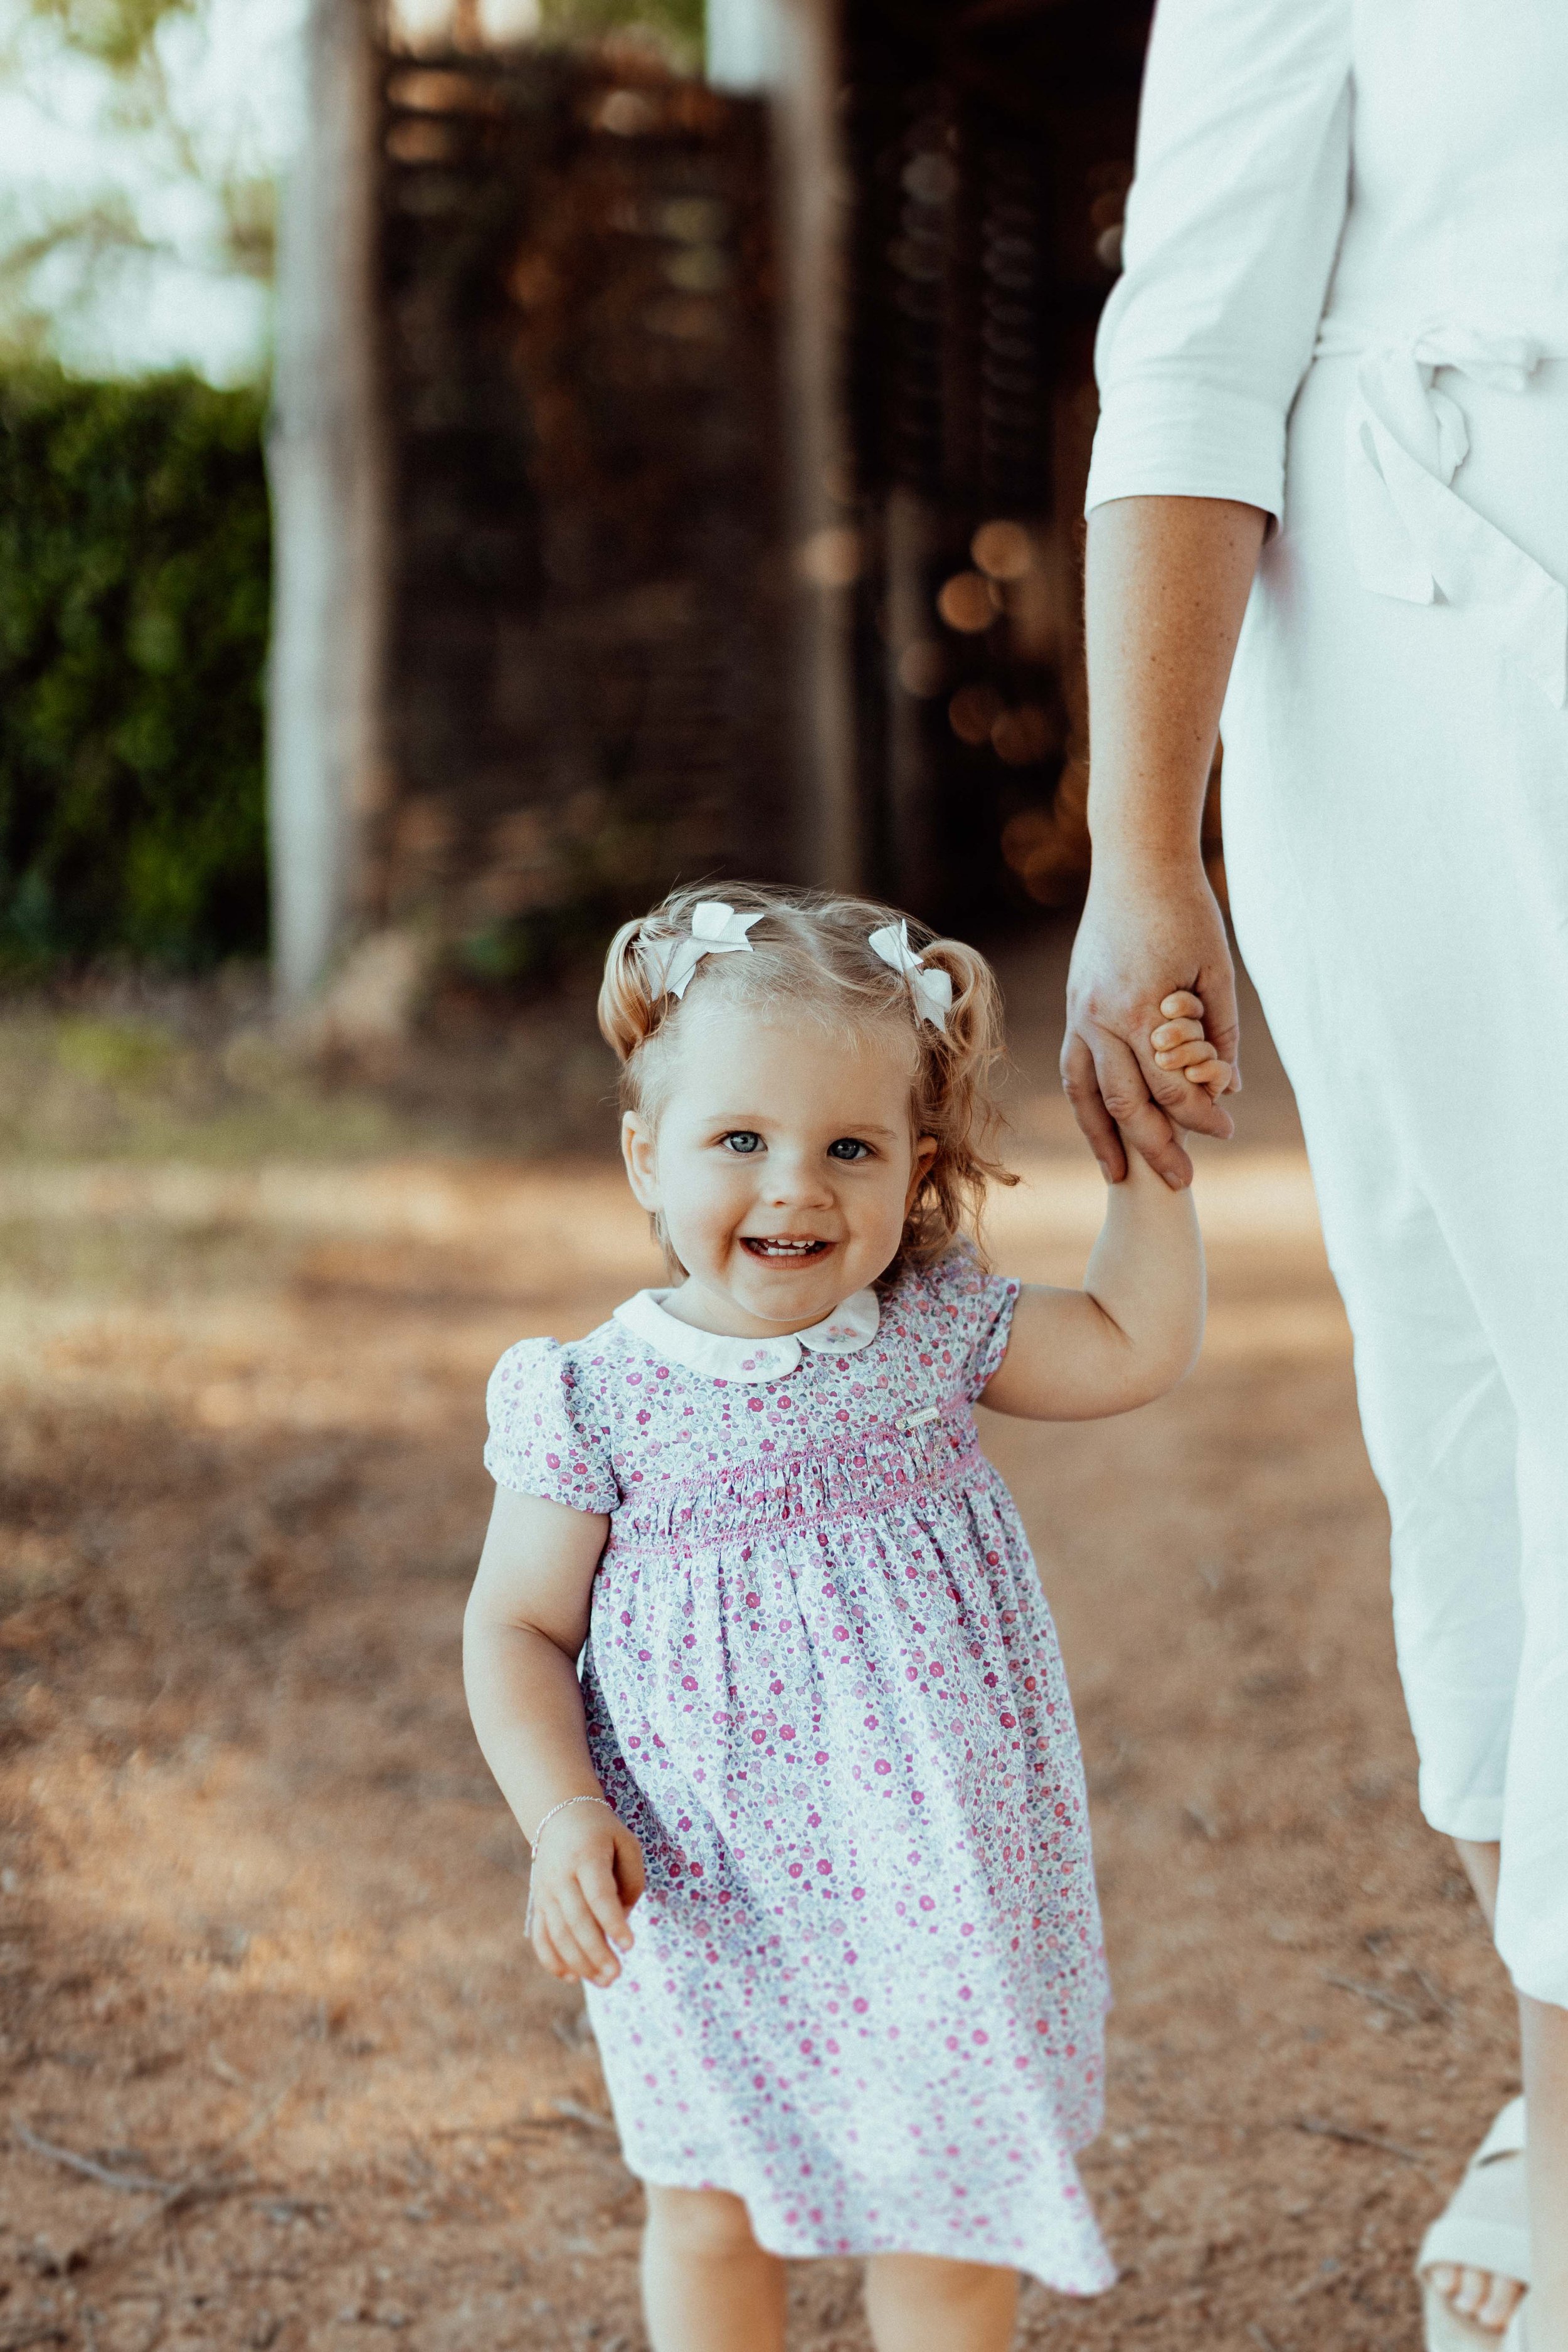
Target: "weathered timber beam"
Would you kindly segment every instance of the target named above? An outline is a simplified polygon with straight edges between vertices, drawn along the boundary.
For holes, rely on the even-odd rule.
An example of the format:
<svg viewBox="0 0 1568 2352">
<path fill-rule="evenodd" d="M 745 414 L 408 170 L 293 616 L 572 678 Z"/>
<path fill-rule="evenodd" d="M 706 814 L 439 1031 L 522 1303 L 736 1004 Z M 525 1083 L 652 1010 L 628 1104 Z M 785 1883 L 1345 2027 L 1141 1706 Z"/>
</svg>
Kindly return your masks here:
<svg viewBox="0 0 1568 2352">
<path fill-rule="evenodd" d="M 385 599 L 385 491 L 375 316 L 377 91 L 375 20 L 371 0 L 310 0 L 304 33 L 306 101 L 302 142 L 285 190 L 280 231 L 274 387 L 267 451 L 274 515 L 274 604 L 268 691 L 268 778 L 275 976 L 281 999 L 297 1003 L 320 983 L 348 940 L 359 911 L 363 828 L 381 794 L 381 683 Z"/>
</svg>

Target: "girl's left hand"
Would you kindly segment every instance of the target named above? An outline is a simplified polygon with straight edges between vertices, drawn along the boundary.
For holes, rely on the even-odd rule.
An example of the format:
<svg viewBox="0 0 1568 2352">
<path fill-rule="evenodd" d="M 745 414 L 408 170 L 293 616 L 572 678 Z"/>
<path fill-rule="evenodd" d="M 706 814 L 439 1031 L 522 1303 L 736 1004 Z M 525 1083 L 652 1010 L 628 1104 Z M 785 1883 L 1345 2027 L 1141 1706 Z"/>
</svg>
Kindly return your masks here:
<svg viewBox="0 0 1568 2352">
<path fill-rule="evenodd" d="M 1152 1032 L 1150 1044 L 1158 1067 L 1181 1074 L 1188 1082 L 1204 1087 L 1215 1099 L 1231 1087 L 1233 1066 L 1219 1057 L 1205 1035 L 1205 1010 L 1202 999 L 1187 990 L 1169 994 L 1159 1005 L 1164 1021 Z"/>
<path fill-rule="evenodd" d="M 530 1891 L 531 1937 L 538 1959 L 554 1977 L 608 1987 L 621 1973 L 617 1953 L 628 1950 L 634 1941 L 628 1916 L 644 1891 L 647 1876 L 639 1841 L 606 1806 L 575 1807 L 553 1822 L 532 1863 Z"/>
</svg>

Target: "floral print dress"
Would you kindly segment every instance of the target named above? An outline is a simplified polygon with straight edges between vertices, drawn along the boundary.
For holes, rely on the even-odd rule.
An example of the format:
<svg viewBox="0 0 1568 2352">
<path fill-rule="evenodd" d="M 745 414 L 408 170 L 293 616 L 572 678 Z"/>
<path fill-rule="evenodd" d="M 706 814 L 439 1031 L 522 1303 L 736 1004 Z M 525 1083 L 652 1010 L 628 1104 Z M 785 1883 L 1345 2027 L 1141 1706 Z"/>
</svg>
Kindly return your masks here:
<svg viewBox="0 0 1568 2352">
<path fill-rule="evenodd" d="M 738 2194 L 763 2246 L 789 2256 L 910 2252 L 1020 2268 L 1071 2294 L 1100 2292 L 1113 2275 L 1072 2158 L 1100 2129 L 1106 1980 L 1079 1752 L 1056 1634 L 1015 1504 L 980 1450 L 973 1406 L 1005 1356 L 1016 1290 L 961 1248 L 799 1334 L 753 1342 L 693 1331 L 645 1291 L 582 1341 L 524 1340 L 503 1356 L 489 1382 L 488 1466 L 499 1484 L 610 1517 L 582 1670 L 590 1744 L 605 1792 L 643 1843 L 649 1879 L 621 1979 L 586 1996 L 628 2165 L 647 2181 Z"/>
</svg>

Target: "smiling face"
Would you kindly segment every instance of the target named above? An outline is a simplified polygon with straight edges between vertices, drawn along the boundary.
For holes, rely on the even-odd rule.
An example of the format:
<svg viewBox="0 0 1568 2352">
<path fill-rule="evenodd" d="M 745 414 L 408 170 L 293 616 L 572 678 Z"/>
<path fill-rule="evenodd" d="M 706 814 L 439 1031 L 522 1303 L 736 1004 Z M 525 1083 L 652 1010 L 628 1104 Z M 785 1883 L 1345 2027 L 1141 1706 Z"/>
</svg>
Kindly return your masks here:
<svg viewBox="0 0 1568 2352">
<path fill-rule="evenodd" d="M 623 1121 L 623 1149 L 633 1190 L 642 1205 L 661 1214 L 670 1247 L 688 1271 L 688 1281 L 666 1300 L 667 1310 L 700 1328 L 749 1338 L 807 1328 L 881 1274 L 898 1253 L 908 1207 L 937 1145 L 913 1134 L 911 1121 L 912 1042 L 902 1024 L 889 1021 L 859 1032 L 828 1027 L 807 1016 L 786 1027 L 717 995 L 683 1014 L 655 1118 L 630 1111 Z"/>
</svg>

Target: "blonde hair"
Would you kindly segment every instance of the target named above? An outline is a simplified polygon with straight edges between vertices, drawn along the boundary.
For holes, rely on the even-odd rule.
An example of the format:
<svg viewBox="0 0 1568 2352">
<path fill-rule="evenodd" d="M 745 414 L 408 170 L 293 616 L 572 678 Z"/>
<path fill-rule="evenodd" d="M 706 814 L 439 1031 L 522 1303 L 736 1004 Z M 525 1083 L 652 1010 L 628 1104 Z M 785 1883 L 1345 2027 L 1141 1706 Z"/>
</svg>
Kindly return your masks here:
<svg viewBox="0 0 1568 2352">
<path fill-rule="evenodd" d="M 868 899 L 729 882 L 675 890 L 652 913 L 621 926 L 608 950 L 598 1004 L 599 1028 L 621 1062 L 622 1108 L 657 1118 L 683 1014 L 694 992 L 768 1009 L 805 1010 L 831 1025 L 858 1030 L 901 1023 L 912 1048 L 911 1118 L 917 1138 L 934 1138 L 938 1148 L 921 1181 L 886 1281 L 905 1266 L 933 1265 L 964 1231 L 977 1243 L 986 1186 L 1019 1181 L 992 1153 L 1001 1118 L 991 1085 L 1003 1052 L 1001 994 L 990 965 L 974 949 L 910 921 L 910 943 L 927 967 L 947 972 L 953 991 L 944 1030 L 923 1020 L 906 975 L 883 962 L 868 944 L 870 932 L 904 919 L 897 910 Z M 663 991 L 657 949 L 689 934 L 694 907 L 712 898 L 761 919 L 748 931 L 752 952 L 707 956 L 679 1000 Z M 658 1218 L 655 1235 L 678 1267 Z"/>
</svg>

